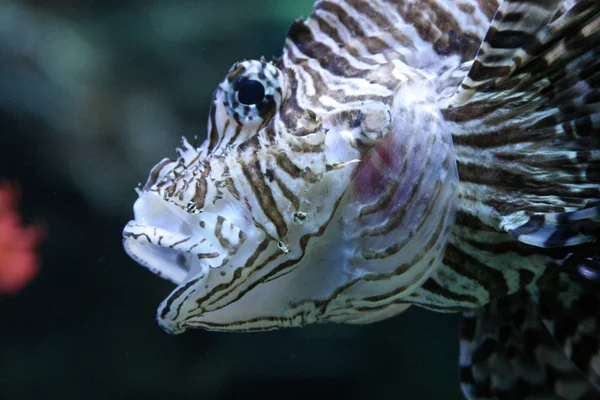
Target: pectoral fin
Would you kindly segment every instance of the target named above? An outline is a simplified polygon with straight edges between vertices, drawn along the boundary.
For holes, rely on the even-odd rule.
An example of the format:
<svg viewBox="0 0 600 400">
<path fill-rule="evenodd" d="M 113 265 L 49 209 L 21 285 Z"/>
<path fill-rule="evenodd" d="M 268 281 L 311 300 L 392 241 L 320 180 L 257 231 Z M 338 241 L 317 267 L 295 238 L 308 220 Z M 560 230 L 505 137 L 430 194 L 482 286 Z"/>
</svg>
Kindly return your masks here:
<svg viewBox="0 0 600 400">
<path fill-rule="evenodd" d="M 576 400 L 600 398 L 599 374 L 600 368 L 600 286 L 587 280 L 576 279 L 564 274 L 553 274 L 541 279 L 539 288 L 534 287 L 492 302 L 477 312 L 465 314 L 461 331 L 460 369 L 463 392 L 470 399 L 559 399 Z"/>
</svg>

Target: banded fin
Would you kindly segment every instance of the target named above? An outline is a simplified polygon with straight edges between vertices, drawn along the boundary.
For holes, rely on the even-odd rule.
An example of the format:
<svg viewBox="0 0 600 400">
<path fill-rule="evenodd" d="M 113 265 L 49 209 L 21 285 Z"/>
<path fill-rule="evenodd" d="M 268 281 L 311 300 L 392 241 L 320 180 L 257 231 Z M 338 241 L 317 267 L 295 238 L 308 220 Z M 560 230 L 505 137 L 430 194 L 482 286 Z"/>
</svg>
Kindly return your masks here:
<svg viewBox="0 0 600 400">
<path fill-rule="evenodd" d="M 557 273 L 545 275 L 539 282 L 536 289 L 531 291 L 535 296 L 543 323 L 561 347 L 566 355 L 583 374 L 598 392 L 597 398 L 600 398 L 600 286 L 595 282 L 578 277 Z"/>
<path fill-rule="evenodd" d="M 477 312 L 465 314 L 461 328 L 460 371 L 463 392 L 468 399 L 564 399 L 569 400 L 600 399 L 600 390 L 598 378 L 600 354 L 600 298 L 597 285 L 584 280 L 575 279 L 563 274 L 556 274 L 545 278 L 538 290 L 534 287 L 500 299 L 495 300 Z"/>
<path fill-rule="evenodd" d="M 498 6 L 499 0 L 460 0 L 454 1 L 416 0 L 316 0 L 310 17 L 306 21 L 297 19 L 290 28 L 285 52 L 290 56 L 317 60 L 320 66 L 334 74 L 349 77 L 364 74 L 364 69 L 393 60 L 400 60 L 413 67 L 440 71 L 446 66 L 472 60 L 487 29 L 491 18 Z"/>
<path fill-rule="evenodd" d="M 592 243 L 596 241 L 600 230 L 600 207 L 593 207 L 571 212 L 536 214 L 530 216 L 527 222 L 515 229 L 508 229 L 508 232 L 512 234 L 515 238 L 523 243 L 539 247 L 555 247 L 572 246 L 587 243 Z"/>
<path fill-rule="evenodd" d="M 596 242 L 600 235 L 600 2 L 591 0 L 568 2 L 572 7 L 566 11 L 560 8 L 566 4 L 558 0 L 535 1 L 505 1 L 498 10 L 469 72 L 443 112 L 453 131 L 460 179 L 460 197 L 465 200 L 459 212 L 470 214 L 475 220 L 492 229 L 509 233 L 525 244 L 541 248 L 576 246 Z M 584 248 L 591 259 L 598 258 L 598 252 L 592 245 Z"/>
<path fill-rule="evenodd" d="M 461 84 L 461 90 L 459 94 L 461 103 L 465 103 L 473 96 L 500 87 L 503 82 L 515 74 L 522 64 L 530 58 L 530 50 L 535 44 L 540 31 L 548 25 L 562 1 L 558 0 L 544 0 L 533 3 L 524 1 L 504 1 L 497 11 L 468 74 Z"/>
</svg>

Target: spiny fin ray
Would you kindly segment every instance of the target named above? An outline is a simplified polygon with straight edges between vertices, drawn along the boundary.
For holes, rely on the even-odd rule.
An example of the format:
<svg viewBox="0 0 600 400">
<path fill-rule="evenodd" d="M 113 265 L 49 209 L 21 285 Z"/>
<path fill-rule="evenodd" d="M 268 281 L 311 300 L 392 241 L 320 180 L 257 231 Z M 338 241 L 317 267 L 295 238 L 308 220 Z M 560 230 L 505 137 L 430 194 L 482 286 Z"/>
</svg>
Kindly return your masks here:
<svg viewBox="0 0 600 400">
<path fill-rule="evenodd" d="M 592 207 L 572 212 L 537 214 L 532 215 L 526 223 L 515 229 L 508 231 L 518 240 L 527 244 L 539 247 L 556 247 L 571 246 L 595 242 L 600 231 L 600 207 Z"/>
<path fill-rule="evenodd" d="M 581 0 L 565 11 L 560 9 L 562 2 L 554 0 L 534 2 L 505 1 L 498 10 L 471 69 L 447 108 L 443 112 L 451 127 L 456 148 L 461 184 L 461 197 L 478 200 L 481 209 L 471 210 L 474 216 L 481 215 L 483 210 L 495 210 L 493 229 L 507 232 L 523 243 L 542 248 L 574 246 L 595 242 L 599 239 L 600 187 L 600 72 L 600 1 Z"/>
</svg>

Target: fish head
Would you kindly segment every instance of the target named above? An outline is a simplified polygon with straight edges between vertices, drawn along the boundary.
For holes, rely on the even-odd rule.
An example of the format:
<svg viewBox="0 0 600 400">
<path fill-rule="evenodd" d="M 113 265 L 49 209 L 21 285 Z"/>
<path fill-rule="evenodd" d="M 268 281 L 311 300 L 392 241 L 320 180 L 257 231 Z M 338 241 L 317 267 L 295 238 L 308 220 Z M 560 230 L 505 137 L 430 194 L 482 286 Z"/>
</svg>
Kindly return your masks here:
<svg viewBox="0 0 600 400">
<path fill-rule="evenodd" d="M 123 230 L 125 250 L 134 260 L 178 285 L 158 308 L 157 321 L 169 333 L 179 333 L 195 327 L 211 330 L 257 331 L 321 322 L 368 323 L 397 314 L 409 306 L 402 299 L 429 276 L 439 260 L 453 214 L 452 189 L 456 179 L 448 163 L 447 144 L 444 140 L 431 140 L 430 135 L 413 135 L 428 129 L 439 134 L 438 114 L 410 122 L 404 110 L 414 96 L 403 96 L 404 101 L 381 100 L 381 94 L 361 100 L 358 107 L 348 107 L 342 102 L 319 108 L 298 104 L 306 90 L 296 71 L 263 59 L 235 63 L 214 93 L 208 125 L 207 139 L 198 148 L 183 140 L 177 160 L 164 159 L 153 168 L 134 205 L 134 218 Z M 397 127 L 391 119 L 394 113 L 399 114 Z"/>
</svg>

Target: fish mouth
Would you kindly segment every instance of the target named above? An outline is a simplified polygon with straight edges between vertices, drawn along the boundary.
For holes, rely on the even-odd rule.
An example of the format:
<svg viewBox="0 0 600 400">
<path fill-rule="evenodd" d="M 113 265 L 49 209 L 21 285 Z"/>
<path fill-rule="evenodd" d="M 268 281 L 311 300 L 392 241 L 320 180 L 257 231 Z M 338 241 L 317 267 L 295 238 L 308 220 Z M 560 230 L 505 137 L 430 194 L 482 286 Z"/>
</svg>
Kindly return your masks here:
<svg viewBox="0 0 600 400">
<path fill-rule="evenodd" d="M 157 193 L 144 193 L 136 202 L 134 206 L 135 219 L 128 222 L 123 231 L 123 246 L 126 252 L 131 258 L 157 275 L 178 285 L 206 271 L 209 267 L 203 264 L 195 255 L 193 243 L 197 241 L 192 230 L 192 225 L 196 223 L 197 217 L 186 212 L 175 205 L 164 201 Z"/>
<path fill-rule="evenodd" d="M 161 328 L 170 334 L 178 334 L 193 326 L 208 326 L 212 323 L 225 324 L 229 322 L 228 317 L 243 315 L 244 309 L 238 304 L 204 304 L 198 299 L 205 299 L 210 290 L 225 280 L 237 279 L 233 274 L 230 258 L 245 241 L 246 235 L 234 223 L 211 211 L 204 211 L 200 213 L 190 213 L 176 204 L 165 200 L 157 192 L 143 192 L 134 205 L 134 219 L 123 228 L 123 245 L 126 252 L 131 258 L 157 275 L 178 285 L 157 309 L 157 319 Z M 220 236 L 214 234 L 218 227 Z M 221 273 L 213 273 L 218 268 Z M 226 241 L 229 247 L 222 246 Z"/>
</svg>

